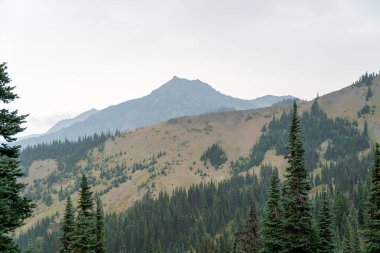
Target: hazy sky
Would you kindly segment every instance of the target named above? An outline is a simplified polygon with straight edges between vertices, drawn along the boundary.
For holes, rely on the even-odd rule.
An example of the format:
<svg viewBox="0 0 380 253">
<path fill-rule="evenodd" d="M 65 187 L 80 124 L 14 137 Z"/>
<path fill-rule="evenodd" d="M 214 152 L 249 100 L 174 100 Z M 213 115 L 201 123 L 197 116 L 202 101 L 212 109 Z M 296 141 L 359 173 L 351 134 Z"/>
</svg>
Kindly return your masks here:
<svg viewBox="0 0 380 253">
<path fill-rule="evenodd" d="M 21 98 L 12 105 L 24 113 L 30 113 L 27 134 L 44 132 L 59 119 L 71 116 L 92 108 L 102 109 L 107 106 L 143 96 L 167 81 L 174 75 L 190 79 L 201 79 L 223 93 L 241 98 L 253 98 L 267 94 L 284 95 L 289 94 L 307 99 L 339 89 L 350 84 L 364 71 L 380 71 L 380 1 L 376 0 L 308 0 L 248 1 L 238 0 L 230 1 L 218 0 L 128 1 L 92 0 L 0 0 L 0 62 L 8 61 L 9 73 Z"/>
</svg>

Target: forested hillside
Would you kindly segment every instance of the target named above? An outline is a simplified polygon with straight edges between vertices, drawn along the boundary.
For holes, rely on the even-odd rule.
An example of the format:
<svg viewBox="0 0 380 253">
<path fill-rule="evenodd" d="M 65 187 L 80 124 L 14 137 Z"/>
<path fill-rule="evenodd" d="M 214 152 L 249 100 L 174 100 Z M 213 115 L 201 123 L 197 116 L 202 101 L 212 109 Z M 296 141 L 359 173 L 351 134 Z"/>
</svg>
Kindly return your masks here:
<svg viewBox="0 0 380 253">
<path fill-rule="evenodd" d="M 27 150 L 22 154 L 24 167 L 30 175 L 24 180 L 29 180 L 28 194 L 38 205 L 35 215 L 20 234 L 19 243 L 25 247 L 30 243 L 35 244 L 36 252 L 55 252 L 58 246 L 59 222 L 62 216 L 66 197 L 70 195 L 76 202 L 81 172 L 87 174 L 93 190 L 102 199 L 106 212 L 106 246 L 109 252 L 184 252 L 192 250 L 199 252 L 227 252 L 234 247 L 235 233 L 242 229 L 251 205 L 255 200 L 260 228 L 263 224 L 265 204 L 268 199 L 268 187 L 273 168 L 277 166 L 282 182 L 286 176 L 285 170 L 289 144 L 289 128 L 292 117 L 289 106 L 256 110 L 228 112 L 170 120 L 166 123 L 126 133 L 118 133 L 114 136 L 97 136 L 74 142 L 65 142 L 42 145 Z M 338 247 L 343 248 L 353 241 L 360 243 L 349 247 L 362 246 L 360 233 L 365 225 L 365 203 L 369 192 L 368 177 L 373 161 L 373 144 L 370 138 L 377 139 L 377 111 L 375 105 L 380 94 L 378 77 L 373 76 L 369 84 L 356 84 L 339 93 L 342 97 L 334 93 L 300 105 L 300 119 L 302 138 L 305 149 L 305 162 L 311 187 L 311 212 L 313 220 L 318 220 L 322 204 L 327 198 L 331 205 L 334 233 L 340 240 Z M 355 110 L 367 104 L 373 109 L 370 113 L 342 113 L 342 117 L 336 115 L 341 109 L 343 98 L 348 95 L 361 102 L 345 110 Z M 336 97 L 336 103 L 340 106 L 323 109 L 331 97 Z M 321 194 L 324 188 L 327 195 Z M 40 177 L 40 172 L 46 176 Z"/>
</svg>

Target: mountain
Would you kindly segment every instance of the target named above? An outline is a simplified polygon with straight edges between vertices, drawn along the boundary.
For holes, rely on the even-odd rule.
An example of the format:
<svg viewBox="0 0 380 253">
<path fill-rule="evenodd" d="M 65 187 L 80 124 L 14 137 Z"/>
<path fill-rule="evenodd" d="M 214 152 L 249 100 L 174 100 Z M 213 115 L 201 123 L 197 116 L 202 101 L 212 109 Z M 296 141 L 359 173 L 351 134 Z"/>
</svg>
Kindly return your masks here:
<svg viewBox="0 0 380 253">
<path fill-rule="evenodd" d="M 293 98 L 292 96 L 266 96 L 251 100 L 244 100 L 225 95 L 219 92 L 207 84 L 199 80 L 191 80 L 175 77 L 146 96 L 141 98 L 128 101 L 120 104 L 114 105 L 99 111 L 93 110 L 84 113 L 73 119 L 59 122 L 44 135 L 19 141 L 17 144 L 24 146 L 64 139 L 75 140 L 80 136 L 91 135 L 95 133 L 131 130 L 136 128 L 143 127 L 177 117 L 193 115 L 198 115 L 206 113 L 220 111 L 224 109 L 231 110 L 242 110 L 266 107 L 281 101 Z"/>
<path fill-rule="evenodd" d="M 21 155 L 23 165 L 28 174 L 24 181 L 30 185 L 25 190 L 37 205 L 34 215 L 24 226 L 24 231 L 41 220 L 64 210 L 66 196 L 70 195 L 76 203 L 78 197 L 77 192 L 81 173 L 86 173 L 90 180 L 93 191 L 98 193 L 103 203 L 106 213 L 123 213 L 148 194 L 154 198 L 161 196 L 160 192 L 172 193 L 176 189 L 181 188 L 188 189 L 195 184 L 212 182 L 216 185 L 221 182 L 230 182 L 233 175 L 241 175 L 245 177 L 248 173 L 267 180 L 268 165 L 278 167 L 281 180 L 287 164 L 285 158 L 288 135 L 290 105 L 286 104 L 266 108 L 218 112 L 194 116 L 185 116 L 119 134 L 110 138 L 106 136 L 69 143 L 57 144 L 24 149 Z M 313 189 L 310 194 L 314 195 L 324 187 L 339 188 L 343 196 L 347 196 L 347 204 L 352 198 L 352 189 L 360 188 L 365 184 L 371 162 L 371 142 L 380 140 L 380 77 L 376 76 L 367 84 L 352 85 L 309 102 L 301 101 L 299 106 L 304 136 L 306 162 L 313 178 Z M 207 152 L 216 144 L 222 149 L 222 164 L 217 166 L 212 164 L 213 156 L 207 157 Z M 258 208 L 263 213 L 264 202 L 259 195 Z M 261 194 L 266 191 L 260 188 L 255 190 L 255 194 Z M 224 219 L 225 226 L 230 227 L 231 221 Z M 48 229 L 57 227 L 56 223 L 52 223 Z M 363 208 L 355 201 L 355 208 Z M 240 194 L 232 199 L 241 199 Z M 123 233 L 119 237 L 128 238 Z M 220 210 L 214 210 L 216 215 Z M 176 194 L 183 194 L 177 190 Z"/>
<path fill-rule="evenodd" d="M 94 114 L 98 112 L 98 110 L 93 108 L 93 109 L 90 110 L 83 113 L 73 118 L 69 119 L 65 119 L 58 122 L 46 132 L 46 134 L 50 134 L 71 126 L 77 123 L 85 121 L 88 118 Z"/>
</svg>

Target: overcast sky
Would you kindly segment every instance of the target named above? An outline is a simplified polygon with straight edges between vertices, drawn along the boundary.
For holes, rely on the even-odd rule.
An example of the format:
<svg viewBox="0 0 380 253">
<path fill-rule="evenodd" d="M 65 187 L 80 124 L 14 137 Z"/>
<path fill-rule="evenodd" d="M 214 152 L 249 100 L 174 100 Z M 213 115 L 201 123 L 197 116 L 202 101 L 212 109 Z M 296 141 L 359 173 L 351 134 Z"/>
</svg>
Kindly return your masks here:
<svg viewBox="0 0 380 253">
<path fill-rule="evenodd" d="M 217 0 L 128 1 L 92 0 L 0 0 L 0 62 L 7 61 L 9 72 L 20 98 L 12 105 L 23 113 L 30 113 L 27 134 L 44 132 L 58 120 L 75 115 L 91 108 L 101 109 L 110 105 L 146 95 L 176 75 L 190 79 L 199 79 L 208 83 L 221 92 L 236 97 L 249 99 L 268 94 L 281 95 L 292 95 L 307 99 L 339 89 L 350 84 L 364 71 L 380 71 L 380 1 L 376 0 L 309 0 L 248 1 L 238 0 L 231 1 Z"/>
</svg>

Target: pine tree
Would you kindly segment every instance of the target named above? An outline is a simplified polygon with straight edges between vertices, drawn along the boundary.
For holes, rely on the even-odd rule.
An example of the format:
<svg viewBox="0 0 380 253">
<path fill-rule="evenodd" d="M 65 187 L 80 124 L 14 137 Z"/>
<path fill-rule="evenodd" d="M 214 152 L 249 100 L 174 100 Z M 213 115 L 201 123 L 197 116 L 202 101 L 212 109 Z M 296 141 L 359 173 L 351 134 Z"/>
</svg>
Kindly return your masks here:
<svg viewBox="0 0 380 253">
<path fill-rule="evenodd" d="M 92 193 L 88 184 L 87 178 L 83 173 L 80 187 L 78 209 L 78 216 L 76 220 L 75 243 L 75 253 L 93 253 L 96 245 L 95 224 L 95 219 L 93 209 L 94 205 L 92 195 Z"/>
<path fill-rule="evenodd" d="M 240 231 L 236 234 L 236 240 L 237 240 L 240 247 L 240 251 L 237 252 L 241 253 L 252 253 L 259 252 L 259 251 L 262 247 L 262 243 L 260 239 L 259 232 L 258 222 L 257 220 L 256 205 L 254 201 L 253 203 L 250 212 L 249 217 L 247 221 L 244 229 Z"/>
<path fill-rule="evenodd" d="M 358 215 L 356 210 L 353 206 L 350 210 L 348 218 L 350 223 L 351 233 L 351 243 L 352 253 L 359 253 L 361 252 L 361 248 L 359 234 L 358 228 L 359 229 L 358 219 Z"/>
<path fill-rule="evenodd" d="M 368 123 L 366 119 L 364 123 L 363 136 L 366 138 L 368 138 Z"/>
<path fill-rule="evenodd" d="M 342 245 L 342 253 L 351 253 L 353 252 L 352 243 L 352 233 L 350 224 L 349 220 L 345 215 L 344 220 L 344 231 Z"/>
<path fill-rule="evenodd" d="M 380 149 L 379 144 L 375 144 L 375 149 L 374 164 L 373 166 L 370 181 L 370 188 L 368 201 L 367 214 L 368 217 L 366 222 L 366 226 L 365 237 L 366 235 L 365 244 L 366 252 L 371 253 L 380 252 Z"/>
<path fill-rule="evenodd" d="M 21 126 L 25 121 L 27 115 L 18 115 L 18 110 L 12 111 L 4 108 L 0 110 L 0 134 L 3 142 L 0 147 L 0 252 L 4 253 L 9 252 L 19 252 L 19 248 L 14 243 L 11 236 L 15 229 L 23 225 L 24 220 L 32 215 L 32 210 L 34 206 L 29 199 L 20 195 L 22 190 L 25 185 L 17 181 L 23 174 L 18 162 L 20 146 L 12 146 L 7 144 L 17 139 L 13 136 L 25 130 Z M 4 105 L 14 101 L 18 96 L 13 91 L 15 87 L 8 86 L 11 81 L 8 75 L 6 63 L 0 63 L 0 100 Z"/>
<path fill-rule="evenodd" d="M 332 252 L 337 253 L 341 253 L 342 251 L 342 244 L 340 235 L 339 230 L 340 229 L 336 229 L 334 241 L 334 251 Z"/>
<path fill-rule="evenodd" d="M 267 253 L 274 252 L 272 253 L 280 252 L 283 244 L 282 240 L 282 224 L 280 214 L 281 214 L 280 197 L 280 181 L 278 175 L 278 170 L 276 169 L 272 171 L 272 173 L 268 192 L 269 197 L 265 211 L 263 223 L 263 228 L 261 232 L 262 239 L 263 243 L 263 248 L 261 252 L 269 252 Z"/>
<path fill-rule="evenodd" d="M 61 247 L 59 252 L 62 253 L 72 253 L 74 250 L 74 241 L 75 221 L 75 215 L 72 202 L 70 196 L 67 199 L 67 201 L 64 218 L 62 226 L 62 234 L 60 239 L 61 241 Z"/>
<path fill-rule="evenodd" d="M 106 252 L 105 248 L 104 239 L 104 215 L 101 201 L 99 197 L 97 197 L 96 200 L 96 211 L 95 215 L 96 225 L 96 244 L 95 253 L 104 253 Z"/>
<path fill-rule="evenodd" d="M 321 195 L 321 205 L 319 211 L 319 215 L 318 219 L 320 244 L 318 251 L 318 252 L 325 253 L 333 252 L 334 246 L 334 238 L 333 223 L 333 219 L 331 209 L 331 204 L 328 197 L 327 192 L 324 190 Z"/>
<path fill-rule="evenodd" d="M 282 252 L 297 252 L 301 253 L 305 252 L 313 252 L 313 248 L 310 242 L 313 240 L 312 217 L 310 207 L 310 202 L 308 197 L 308 193 L 311 188 L 309 180 L 309 173 L 306 167 L 304 156 L 305 151 L 303 145 L 301 134 L 300 120 L 297 114 L 297 107 L 296 102 L 294 102 L 292 114 L 292 120 L 289 133 L 288 160 L 288 167 L 286 168 L 285 179 L 281 200 L 283 211 L 282 217 L 283 223 L 284 246 Z"/>
</svg>

